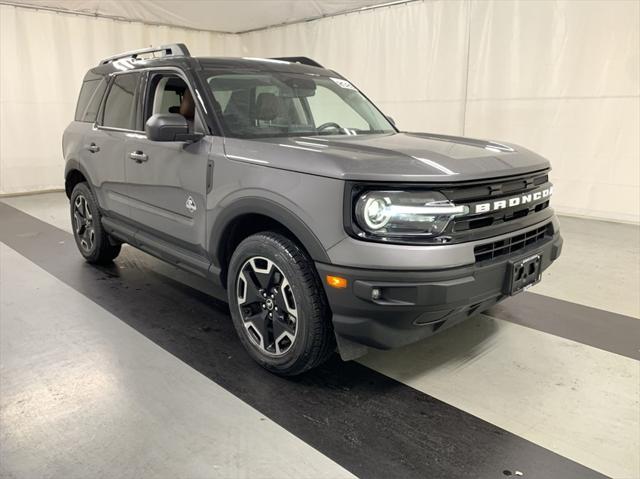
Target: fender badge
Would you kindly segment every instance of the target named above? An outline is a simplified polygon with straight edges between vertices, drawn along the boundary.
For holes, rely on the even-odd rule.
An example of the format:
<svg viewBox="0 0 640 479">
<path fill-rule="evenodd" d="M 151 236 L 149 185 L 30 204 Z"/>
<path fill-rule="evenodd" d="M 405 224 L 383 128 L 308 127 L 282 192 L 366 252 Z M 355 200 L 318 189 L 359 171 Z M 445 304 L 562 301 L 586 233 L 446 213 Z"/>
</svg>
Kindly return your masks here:
<svg viewBox="0 0 640 479">
<path fill-rule="evenodd" d="M 195 203 L 194 199 L 190 196 L 189 196 L 186 201 L 186 205 L 185 203 L 186 208 L 190 213 L 194 213 L 197 209 L 196 203 Z"/>
</svg>

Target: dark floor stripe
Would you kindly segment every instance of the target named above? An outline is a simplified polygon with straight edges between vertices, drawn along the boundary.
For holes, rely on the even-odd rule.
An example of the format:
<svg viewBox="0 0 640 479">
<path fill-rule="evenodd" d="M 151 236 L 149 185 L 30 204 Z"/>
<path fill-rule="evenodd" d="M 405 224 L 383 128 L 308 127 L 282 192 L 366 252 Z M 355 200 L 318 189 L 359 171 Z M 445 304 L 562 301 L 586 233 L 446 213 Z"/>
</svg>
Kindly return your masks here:
<svg viewBox="0 0 640 479">
<path fill-rule="evenodd" d="M 267 373 L 251 361 L 240 345 L 225 307 L 206 294 L 158 272 L 158 261 L 127 246 L 114 266 L 100 269 L 84 263 L 77 252 L 71 235 L 6 205 L 0 203 L 0 240 L 62 281 L 112 313 L 178 358 L 202 373 L 333 460 L 360 477 L 447 478 L 505 478 L 503 471 L 523 471 L 525 479 L 586 478 L 605 477 L 598 473 L 354 362 L 344 363 L 335 358 L 324 366 L 295 379 L 283 379 Z M 276 443 L 264 447 L 279 447 Z"/>
<path fill-rule="evenodd" d="M 490 309 L 486 314 L 490 316 L 519 324 L 634 359 L 640 360 L 640 319 L 573 303 L 530 292 L 525 292 L 506 300 Z"/>
</svg>

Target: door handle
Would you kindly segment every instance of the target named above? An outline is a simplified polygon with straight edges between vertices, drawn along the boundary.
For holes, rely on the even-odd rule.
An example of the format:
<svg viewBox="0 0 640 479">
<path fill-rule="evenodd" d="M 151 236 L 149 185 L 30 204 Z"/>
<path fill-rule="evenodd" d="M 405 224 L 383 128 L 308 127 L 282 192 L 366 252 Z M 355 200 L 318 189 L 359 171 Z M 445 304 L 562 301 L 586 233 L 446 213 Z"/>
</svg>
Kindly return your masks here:
<svg viewBox="0 0 640 479">
<path fill-rule="evenodd" d="M 136 151 L 130 153 L 129 157 L 138 163 L 142 163 L 147 161 L 148 160 L 148 156 L 144 153 L 141 151 Z"/>
<path fill-rule="evenodd" d="M 87 146 L 87 148 L 90 152 L 95 153 L 99 151 L 100 151 L 100 147 L 95 144 L 96 143 L 91 143 L 91 144 Z"/>
</svg>

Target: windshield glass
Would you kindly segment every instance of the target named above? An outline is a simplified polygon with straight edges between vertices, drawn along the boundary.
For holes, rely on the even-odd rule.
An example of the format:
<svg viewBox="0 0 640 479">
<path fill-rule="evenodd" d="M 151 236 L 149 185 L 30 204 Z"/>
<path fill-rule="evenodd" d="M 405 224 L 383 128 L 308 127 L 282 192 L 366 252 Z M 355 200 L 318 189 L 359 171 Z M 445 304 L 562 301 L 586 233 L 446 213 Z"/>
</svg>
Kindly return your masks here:
<svg viewBox="0 0 640 479">
<path fill-rule="evenodd" d="M 359 92 L 346 80 L 315 75 L 274 72 L 248 72 L 244 73 L 231 73 L 207 74 L 205 79 L 215 98 L 214 106 L 227 135 L 242 138 L 321 135 L 354 135 L 390 133 L 395 131 L 387 119 Z"/>
</svg>

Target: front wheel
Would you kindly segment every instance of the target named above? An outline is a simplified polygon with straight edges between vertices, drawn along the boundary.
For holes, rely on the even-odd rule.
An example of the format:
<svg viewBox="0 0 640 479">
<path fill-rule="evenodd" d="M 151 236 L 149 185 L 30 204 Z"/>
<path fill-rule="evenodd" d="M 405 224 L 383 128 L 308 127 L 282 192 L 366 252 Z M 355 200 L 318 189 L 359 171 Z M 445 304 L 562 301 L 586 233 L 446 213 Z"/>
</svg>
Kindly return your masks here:
<svg viewBox="0 0 640 479">
<path fill-rule="evenodd" d="M 265 232 L 253 235 L 242 241 L 233 254 L 229 267 L 228 286 L 229 303 L 234 325 L 246 351 L 264 368 L 281 375 L 297 375 L 324 362 L 336 348 L 326 298 L 312 261 L 304 251 L 291 240 L 277 233 Z"/>
<path fill-rule="evenodd" d="M 86 183 L 82 182 L 76 185 L 73 190 L 70 199 L 71 219 L 75 240 L 80 253 L 88 262 L 96 264 L 105 264 L 110 262 L 120 253 L 121 245 L 112 243 L 101 223 L 101 215 L 96 201 L 90 189 Z"/>
</svg>

